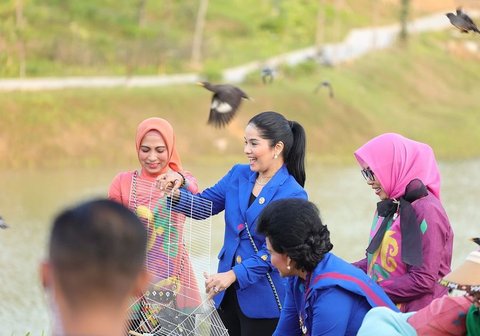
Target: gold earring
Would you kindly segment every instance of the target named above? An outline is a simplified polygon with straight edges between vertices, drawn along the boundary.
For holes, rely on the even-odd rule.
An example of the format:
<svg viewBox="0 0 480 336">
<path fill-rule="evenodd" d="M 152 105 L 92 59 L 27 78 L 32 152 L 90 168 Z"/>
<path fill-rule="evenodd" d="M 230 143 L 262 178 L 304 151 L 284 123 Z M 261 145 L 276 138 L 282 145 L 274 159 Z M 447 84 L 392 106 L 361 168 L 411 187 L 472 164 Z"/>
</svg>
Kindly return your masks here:
<svg viewBox="0 0 480 336">
<path fill-rule="evenodd" d="M 274 159 L 277 159 L 278 158 L 278 154 L 275 153 L 274 155 Z"/>
</svg>

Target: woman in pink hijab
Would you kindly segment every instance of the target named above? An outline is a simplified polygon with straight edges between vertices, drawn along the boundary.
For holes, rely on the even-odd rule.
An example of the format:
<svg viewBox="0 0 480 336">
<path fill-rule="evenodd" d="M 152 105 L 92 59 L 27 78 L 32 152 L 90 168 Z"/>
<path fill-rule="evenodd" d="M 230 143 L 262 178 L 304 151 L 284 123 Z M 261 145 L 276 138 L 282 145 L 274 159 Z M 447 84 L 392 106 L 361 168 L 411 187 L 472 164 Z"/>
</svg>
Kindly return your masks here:
<svg viewBox="0 0 480 336">
<path fill-rule="evenodd" d="M 175 136 L 172 126 L 168 121 L 160 118 L 150 118 L 141 122 L 138 126 L 136 136 L 136 148 L 141 169 L 137 170 L 121 172 L 113 180 L 108 192 L 109 198 L 118 202 L 131 209 L 144 223 L 148 230 L 147 263 L 147 268 L 153 277 L 152 285 L 156 293 L 166 294 L 162 299 L 162 303 L 187 314 L 196 309 L 201 303 L 197 282 L 186 250 L 183 243 L 183 230 L 185 219 L 185 215 L 169 211 L 166 202 L 165 192 L 159 188 L 163 185 L 167 190 L 184 188 L 193 193 L 198 193 L 198 187 L 196 179 L 188 172 L 184 171 L 176 149 Z M 169 303 L 167 297 L 173 299 Z"/>
<path fill-rule="evenodd" d="M 450 272 L 453 243 L 453 233 L 446 213 L 440 201 L 440 175 L 433 151 L 430 146 L 404 137 L 394 133 L 386 133 L 372 139 L 357 150 L 354 154 L 362 169 L 362 173 L 368 184 L 379 198 L 373 221 L 365 259 L 359 261 L 353 264 L 362 269 L 381 286 L 402 312 L 416 311 L 428 305 L 432 300 L 445 294 L 446 288 L 438 284 L 438 280 Z"/>
</svg>

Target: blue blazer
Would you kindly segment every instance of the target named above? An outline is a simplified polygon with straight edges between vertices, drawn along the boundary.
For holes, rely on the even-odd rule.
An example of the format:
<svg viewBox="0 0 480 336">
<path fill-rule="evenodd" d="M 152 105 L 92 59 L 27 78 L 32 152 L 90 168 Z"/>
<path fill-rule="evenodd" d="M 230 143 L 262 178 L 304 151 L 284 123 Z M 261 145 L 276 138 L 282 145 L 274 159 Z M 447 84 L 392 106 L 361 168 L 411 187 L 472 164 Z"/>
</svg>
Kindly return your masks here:
<svg viewBox="0 0 480 336">
<path fill-rule="evenodd" d="M 249 206 L 249 199 L 255 183 L 257 173 L 252 171 L 248 165 L 237 164 L 223 178 L 212 187 L 206 189 L 196 196 L 212 201 L 212 215 L 218 214 L 225 209 L 225 230 L 224 243 L 218 256 L 219 261 L 218 272 L 225 272 L 233 270 L 238 280 L 233 284 L 236 290 L 239 305 L 243 313 L 249 318 L 278 318 L 280 314 L 272 289 L 265 274 L 270 273 L 282 304 L 285 294 L 285 282 L 270 262 L 270 255 L 266 248 L 265 237 L 256 232 L 256 221 L 262 210 L 271 202 L 275 200 L 289 198 L 300 198 L 307 199 L 307 193 L 289 173 L 285 165 L 278 171 L 264 187 L 253 203 Z M 182 188 L 179 202 L 174 206 L 174 210 L 191 209 L 191 194 Z M 255 252 L 245 228 L 247 224 L 259 252 Z M 214 297 L 217 309 L 224 298 L 224 290 Z M 204 213 L 194 211 L 193 218 L 205 218 Z"/>
</svg>

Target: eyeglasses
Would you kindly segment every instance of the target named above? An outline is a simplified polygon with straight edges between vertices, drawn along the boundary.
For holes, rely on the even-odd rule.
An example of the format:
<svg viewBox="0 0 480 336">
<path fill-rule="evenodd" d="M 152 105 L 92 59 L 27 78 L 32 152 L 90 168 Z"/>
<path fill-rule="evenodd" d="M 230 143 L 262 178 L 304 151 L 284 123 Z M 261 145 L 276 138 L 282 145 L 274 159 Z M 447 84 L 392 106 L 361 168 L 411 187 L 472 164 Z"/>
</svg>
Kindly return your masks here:
<svg viewBox="0 0 480 336">
<path fill-rule="evenodd" d="M 365 179 L 365 180 L 369 181 L 373 181 L 375 180 L 375 176 L 373 172 L 370 168 L 365 168 L 361 170 L 362 175 Z"/>
</svg>

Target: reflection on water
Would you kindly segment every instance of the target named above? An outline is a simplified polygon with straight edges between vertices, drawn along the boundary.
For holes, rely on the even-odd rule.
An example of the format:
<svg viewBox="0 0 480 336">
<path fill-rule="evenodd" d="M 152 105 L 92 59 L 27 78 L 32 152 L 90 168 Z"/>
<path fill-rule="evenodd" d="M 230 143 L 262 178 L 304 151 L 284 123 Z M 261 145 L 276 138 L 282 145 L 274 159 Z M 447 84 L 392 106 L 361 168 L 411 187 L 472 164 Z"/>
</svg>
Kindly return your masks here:
<svg viewBox="0 0 480 336">
<path fill-rule="evenodd" d="M 51 218 L 63 207 L 91 197 L 105 195 L 109 184 L 118 169 L 109 168 L 100 170 L 15 172 L 2 172 L 0 179 L 2 190 L 0 197 L 0 213 L 11 227 L 0 231 L 0 263 L 1 267 L 0 306 L 0 323 L 2 335 L 23 335 L 28 331 L 32 331 L 34 335 L 40 335 L 42 331 L 49 332 L 48 315 L 44 298 L 38 279 L 38 263 L 45 254 L 45 245 Z M 318 205 L 323 219 L 330 229 L 334 246 L 334 253 L 350 261 L 361 258 L 365 249 L 371 220 L 377 199 L 361 177 L 358 167 L 322 166 L 311 162 L 307 167 L 307 188 L 310 199 Z M 442 199 L 455 232 L 454 255 L 454 266 L 459 264 L 468 253 L 475 248 L 473 243 L 468 242 L 468 238 L 480 235 L 480 214 L 477 210 L 477 201 L 480 196 L 480 160 L 440 164 L 442 176 Z M 227 172 L 230 165 L 222 166 L 187 166 L 198 177 L 201 188 L 208 187 Z M 216 258 L 223 239 L 223 214 L 214 217 L 212 231 L 212 258 Z"/>
</svg>

